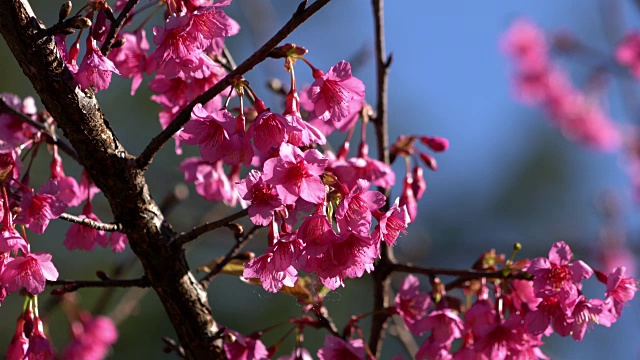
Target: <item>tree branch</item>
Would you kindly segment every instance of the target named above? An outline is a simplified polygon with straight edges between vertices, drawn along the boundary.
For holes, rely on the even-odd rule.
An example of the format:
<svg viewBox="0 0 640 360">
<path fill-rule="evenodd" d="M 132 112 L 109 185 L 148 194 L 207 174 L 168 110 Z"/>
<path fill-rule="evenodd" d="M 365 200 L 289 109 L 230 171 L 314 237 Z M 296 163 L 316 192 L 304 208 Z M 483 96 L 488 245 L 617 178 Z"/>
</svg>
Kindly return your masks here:
<svg viewBox="0 0 640 360">
<path fill-rule="evenodd" d="M 140 0 L 129 0 L 121 12 L 116 20 L 116 22 L 111 24 L 109 32 L 106 37 L 101 48 L 101 51 L 104 56 L 108 55 L 115 40 L 119 31 L 121 30 L 133 9 L 137 4 Z"/>
<path fill-rule="evenodd" d="M 122 232 L 122 225 L 117 223 L 104 223 L 100 222 L 87 218 L 82 218 L 66 213 L 62 213 L 59 218 L 66 221 L 78 224 L 98 230 L 110 232 Z"/>
<path fill-rule="evenodd" d="M 17 119 L 34 127 L 39 130 L 48 138 L 49 142 L 56 145 L 64 152 L 77 162 L 80 162 L 76 151 L 72 147 L 62 140 L 57 138 L 56 134 L 48 128 L 45 125 L 30 118 L 24 114 L 16 110 L 8 104 L 4 98 L 0 96 L 0 114 L 7 113 Z"/>
<path fill-rule="evenodd" d="M 208 286 L 213 279 L 233 258 L 237 256 L 239 252 L 253 236 L 257 230 L 263 227 L 261 226 L 255 225 L 251 230 L 237 238 L 236 242 L 226 255 L 224 259 L 220 262 L 200 280 L 200 284 L 205 288 L 208 288 Z"/>
<path fill-rule="evenodd" d="M 391 57 L 387 58 L 385 47 L 384 22 L 384 0 L 372 0 L 372 7 L 374 20 L 375 40 L 377 95 L 376 113 L 373 119 L 377 143 L 378 159 L 386 164 L 390 165 L 388 131 L 388 120 L 387 116 L 388 106 L 388 73 Z M 378 358 L 382 349 L 382 345 L 389 317 L 389 314 L 381 310 L 389 306 L 390 292 L 389 277 L 391 273 L 391 267 L 395 262 L 392 249 L 382 241 L 380 251 L 381 258 L 375 266 L 372 276 L 374 283 L 374 301 L 372 322 L 368 345 L 373 354 Z M 388 198 L 384 208 L 388 210 L 390 193 L 389 189 L 378 188 Z"/>
<path fill-rule="evenodd" d="M 505 272 L 501 270 L 495 271 L 483 271 L 471 269 L 454 269 L 433 267 L 429 268 L 421 267 L 410 264 L 393 264 L 391 269 L 395 272 L 400 272 L 426 275 L 431 277 L 439 275 L 450 276 L 456 276 L 462 279 L 467 280 L 483 278 L 492 279 L 501 279 L 512 278 L 530 280 L 531 276 L 528 272 L 518 272 L 514 273 L 510 272 Z"/>
<path fill-rule="evenodd" d="M 191 103 L 184 107 L 171 123 L 159 134 L 153 138 L 136 160 L 137 167 L 144 171 L 153 160 L 155 156 L 165 143 L 189 121 L 192 109 L 199 103 L 204 104 L 209 101 L 225 89 L 231 84 L 233 79 L 246 73 L 252 69 L 267 58 L 272 50 L 282 41 L 288 37 L 295 29 L 324 6 L 332 0 L 316 0 L 314 3 L 305 9 L 303 5 L 307 3 L 304 1 L 288 22 L 270 39 L 261 47 L 235 69 L 212 87 L 194 99 Z"/>
<path fill-rule="evenodd" d="M 143 288 L 148 287 L 151 285 L 146 277 L 143 277 L 135 279 L 116 279 L 94 280 L 59 280 L 51 281 L 47 280 L 47 286 L 62 286 L 63 288 L 56 292 L 61 293 L 72 292 L 82 288 L 102 288 L 125 287 L 139 287 Z"/>
<path fill-rule="evenodd" d="M 104 194 L 110 204 L 115 221 L 123 226 L 132 250 L 140 260 L 150 284 L 158 296 L 189 359 L 219 359 L 225 357 L 219 339 L 215 337 L 218 327 L 208 303 L 206 291 L 198 282 L 190 271 L 182 247 L 170 244 L 176 234 L 151 196 L 143 172 L 137 168 L 134 157 L 130 156 L 116 137 L 93 94 L 80 90 L 73 76 L 60 56 L 55 42 L 41 22 L 37 19 L 27 0 L 0 0 L 0 32 L 24 73 L 31 82 L 47 110 L 56 121 L 68 140 L 77 151 L 80 162 Z"/>
<path fill-rule="evenodd" d="M 203 224 L 194 228 L 190 231 L 182 234 L 177 237 L 173 240 L 174 243 L 181 246 L 189 242 L 194 240 L 204 233 L 214 230 L 221 227 L 227 226 L 234 221 L 248 215 L 248 208 L 247 208 L 221 219 Z"/>
</svg>

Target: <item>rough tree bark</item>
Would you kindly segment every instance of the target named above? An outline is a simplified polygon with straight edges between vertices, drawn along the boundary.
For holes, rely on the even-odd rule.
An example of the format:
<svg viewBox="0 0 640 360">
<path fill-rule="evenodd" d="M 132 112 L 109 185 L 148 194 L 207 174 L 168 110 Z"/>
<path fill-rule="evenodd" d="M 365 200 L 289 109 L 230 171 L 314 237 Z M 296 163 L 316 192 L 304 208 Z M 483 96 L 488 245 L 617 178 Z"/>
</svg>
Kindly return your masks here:
<svg viewBox="0 0 640 360">
<path fill-rule="evenodd" d="M 82 164 L 109 201 L 116 221 L 123 225 L 132 249 L 142 262 L 147 278 L 161 300 L 185 350 L 187 357 L 198 359 L 222 358 L 224 355 L 214 337 L 217 327 L 208 304 L 206 291 L 202 288 L 189 270 L 181 245 L 170 241 L 177 235 L 166 221 L 150 194 L 143 173 L 135 164 L 135 157 L 127 153 L 112 131 L 95 97 L 89 92 L 82 92 L 75 82 L 73 76 L 59 56 L 53 37 L 48 35 L 44 26 L 36 18 L 28 2 L 24 0 L 0 0 L 0 32 L 25 74 L 31 82 L 46 108 L 53 117 L 79 155 Z"/>
</svg>

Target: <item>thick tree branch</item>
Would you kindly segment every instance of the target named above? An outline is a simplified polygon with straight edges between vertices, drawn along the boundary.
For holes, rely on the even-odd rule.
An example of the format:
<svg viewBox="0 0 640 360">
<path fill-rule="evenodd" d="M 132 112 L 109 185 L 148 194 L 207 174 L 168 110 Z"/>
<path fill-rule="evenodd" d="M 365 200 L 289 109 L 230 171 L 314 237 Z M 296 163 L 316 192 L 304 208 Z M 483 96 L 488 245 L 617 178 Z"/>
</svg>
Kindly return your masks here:
<svg viewBox="0 0 640 360">
<path fill-rule="evenodd" d="M 197 238 L 201 235 L 205 233 L 216 229 L 222 227 L 227 226 L 232 223 L 232 222 L 248 215 L 248 208 L 247 208 L 230 215 L 224 218 L 211 222 L 206 223 L 201 225 L 194 228 L 190 232 L 183 233 L 174 239 L 173 242 L 178 245 L 181 246 Z"/>
<path fill-rule="evenodd" d="M 140 260 L 150 284 L 159 297 L 173 325 L 188 358 L 195 359 L 216 359 L 224 357 L 220 342 L 214 336 L 218 329 L 207 300 L 206 292 L 190 271 L 182 247 L 171 245 L 171 240 L 177 236 L 150 195 L 143 172 L 137 168 L 134 157 L 128 154 L 116 137 L 92 93 L 81 91 L 60 55 L 54 40 L 35 16 L 27 0 L 1 0 L 0 5 L 0 31 L 19 64 L 39 95 L 44 105 L 63 131 L 65 136 L 76 150 L 81 163 L 109 201 L 116 222 L 122 224 L 133 251 Z"/>
<path fill-rule="evenodd" d="M 376 134 L 378 159 L 388 165 L 390 165 L 388 131 L 388 120 L 387 116 L 388 106 L 388 73 L 391 57 L 387 58 L 385 47 L 384 22 L 384 0 L 372 0 L 372 7 L 374 20 L 375 40 L 376 68 L 377 88 L 376 113 L 373 119 Z M 388 322 L 389 316 L 383 309 L 389 306 L 390 291 L 389 280 L 391 273 L 391 266 L 395 261 L 392 249 L 383 242 L 380 249 L 381 258 L 376 264 L 372 276 L 374 284 L 374 299 L 372 325 L 368 344 L 370 349 L 378 359 L 382 349 L 382 343 Z M 378 188 L 387 198 L 385 209 L 389 208 L 390 189 Z"/>
<path fill-rule="evenodd" d="M 316 0 L 313 4 L 306 8 L 303 5 L 307 3 L 304 1 L 288 22 L 270 39 L 261 47 L 235 69 L 212 87 L 194 99 L 191 103 L 184 107 L 171 123 L 159 134 L 153 138 L 136 160 L 137 165 L 139 169 L 144 170 L 148 167 L 157 153 L 170 138 L 181 129 L 181 127 L 189 121 L 192 109 L 199 103 L 203 104 L 209 101 L 225 89 L 232 84 L 232 79 L 245 74 L 267 58 L 273 49 L 277 46 L 293 32 L 300 25 L 324 6 L 332 0 Z"/>
<path fill-rule="evenodd" d="M 102 223 L 88 218 L 80 218 L 80 217 L 65 213 L 62 213 L 59 218 L 66 221 L 78 224 L 98 230 L 106 231 L 111 232 L 122 232 L 122 225 L 117 223 L 115 224 Z"/>
</svg>

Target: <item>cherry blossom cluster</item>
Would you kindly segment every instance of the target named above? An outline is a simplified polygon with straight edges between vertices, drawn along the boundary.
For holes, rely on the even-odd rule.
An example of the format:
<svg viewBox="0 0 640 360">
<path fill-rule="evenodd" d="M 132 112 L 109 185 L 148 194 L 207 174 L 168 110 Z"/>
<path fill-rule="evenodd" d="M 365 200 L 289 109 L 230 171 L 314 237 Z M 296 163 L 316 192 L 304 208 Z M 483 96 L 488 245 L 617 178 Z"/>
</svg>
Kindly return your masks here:
<svg viewBox="0 0 640 360">
<path fill-rule="evenodd" d="M 503 50 L 509 57 L 514 65 L 513 83 L 516 97 L 524 103 L 542 107 L 546 112 L 554 125 L 567 137 L 596 149 L 609 151 L 617 149 L 621 142 L 621 135 L 619 130 L 596 100 L 575 88 L 566 74 L 550 57 L 548 46 L 543 31 L 528 19 L 520 18 L 515 21 L 503 36 L 501 45 Z"/>
<path fill-rule="evenodd" d="M 61 352 L 61 358 L 67 360 L 99 360 L 104 358 L 118 337 L 118 332 L 110 318 L 102 316 L 94 317 L 83 311 L 77 314 L 77 318 L 71 322 L 71 328 L 72 338 L 65 348 Z M 39 317 L 36 297 L 27 297 L 23 311 L 17 322 L 16 331 L 7 348 L 6 359 L 54 359 L 55 352 L 51 343 L 45 334 L 43 319 Z"/>
<path fill-rule="evenodd" d="M 637 289 L 637 282 L 627 275 L 624 267 L 615 268 L 607 274 L 593 270 L 582 261 L 572 261 L 572 253 L 567 243 L 559 242 L 553 245 L 547 258 L 539 258 L 514 262 L 492 251 L 482 256 L 476 264 L 476 270 L 508 272 L 515 276 L 498 279 L 485 278 L 468 282 L 463 288 L 466 305 L 435 278 L 431 279 L 432 292 L 422 291 L 417 276 L 407 275 L 395 297 L 395 304 L 386 310 L 403 318 L 407 330 L 422 341 L 415 359 L 549 359 L 540 349 L 544 338 L 556 333 L 562 336 L 571 336 L 579 342 L 583 339 L 587 330 L 597 324 L 608 328 L 621 316 L 624 306 L 633 299 Z M 369 359 L 369 353 L 356 323 L 365 316 L 353 317 L 342 334 L 326 335 L 324 345 L 317 353 L 318 359 Z M 227 342 L 225 349 L 229 358 L 237 359 L 240 353 L 256 359 L 267 359 L 274 349 L 267 349 L 257 334 L 247 337 L 232 331 L 234 341 Z M 582 291 L 582 282 L 594 275 L 606 288 L 603 298 L 587 298 Z M 306 349 L 297 346 L 292 356 L 308 356 Z M 291 321 L 299 325 L 305 321 Z M 403 359 L 399 354 L 394 359 Z M 292 359 L 287 356 L 279 359 Z"/>
</svg>

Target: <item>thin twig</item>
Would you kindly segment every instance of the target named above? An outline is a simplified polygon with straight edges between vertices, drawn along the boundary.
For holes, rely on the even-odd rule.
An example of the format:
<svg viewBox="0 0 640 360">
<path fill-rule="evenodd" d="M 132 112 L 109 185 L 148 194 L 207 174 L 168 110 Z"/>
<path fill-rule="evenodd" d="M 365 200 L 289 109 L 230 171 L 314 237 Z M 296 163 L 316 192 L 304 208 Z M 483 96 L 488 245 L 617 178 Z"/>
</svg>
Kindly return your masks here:
<svg viewBox="0 0 640 360">
<path fill-rule="evenodd" d="M 98 230 L 110 232 L 122 232 L 122 225 L 118 223 L 104 223 L 100 222 L 87 218 L 80 218 L 80 217 L 65 213 L 62 213 L 59 218 L 66 221 L 78 224 Z"/>
<path fill-rule="evenodd" d="M 232 260 L 253 236 L 257 230 L 263 227 L 256 225 L 255 226 L 236 240 L 236 242 L 226 255 L 224 259 L 220 262 L 209 272 L 200 280 L 200 284 L 206 289 L 210 283 L 219 272 Z"/>
<path fill-rule="evenodd" d="M 378 156 L 379 160 L 388 165 L 390 165 L 388 131 L 388 75 L 391 57 L 387 57 L 385 46 L 384 23 L 384 0 L 372 0 L 372 7 L 374 20 L 377 88 L 376 113 L 373 119 L 377 143 Z M 390 296 L 389 277 L 391 273 L 391 267 L 395 262 L 392 249 L 383 242 L 380 249 L 380 259 L 375 266 L 372 276 L 374 282 L 373 307 L 373 315 L 371 329 L 368 344 L 370 349 L 378 359 L 382 349 L 382 343 L 390 314 L 380 311 L 388 306 Z M 383 210 L 388 209 L 390 193 L 389 189 L 378 188 L 386 196 L 387 202 Z"/>
<path fill-rule="evenodd" d="M 248 215 L 248 208 L 247 208 L 221 219 L 203 224 L 194 228 L 190 231 L 181 234 L 172 241 L 176 243 L 182 245 L 194 240 L 204 233 L 226 226 L 232 223 L 232 222 Z"/>
<path fill-rule="evenodd" d="M 112 23 L 109 32 L 106 37 L 101 48 L 101 51 L 104 56 L 108 55 L 115 40 L 119 31 L 121 30 L 134 7 L 135 7 L 140 0 L 129 0 L 123 9 L 120 13 L 115 23 Z"/>
<path fill-rule="evenodd" d="M 136 160 L 136 163 L 139 169 L 145 170 L 153 160 L 155 156 L 165 143 L 189 121 L 192 109 L 199 103 L 204 104 L 208 102 L 225 89 L 232 84 L 233 79 L 246 73 L 252 69 L 267 58 L 273 49 L 299 26 L 324 6 L 332 0 L 316 0 L 313 4 L 306 8 L 303 5 L 307 3 L 304 1 L 288 22 L 270 39 L 261 47 L 235 69 L 212 87 L 195 98 L 191 103 L 184 107 L 174 119 L 161 133 L 154 137 Z"/>
<path fill-rule="evenodd" d="M 471 280 L 484 278 L 489 279 L 516 279 L 531 280 L 532 278 L 531 274 L 523 271 L 517 272 L 506 272 L 501 270 L 495 271 L 483 271 L 471 269 L 458 269 L 440 268 L 436 267 L 428 268 L 417 266 L 410 264 L 393 264 L 392 267 L 393 271 L 398 272 L 427 275 L 427 276 L 432 277 L 439 275 L 450 276 L 457 276 L 458 278 L 445 285 L 445 289 L 448 290 L 458 287 Z"/>
<path fill-rule="evenodd" d="M 64 287 L 59 291 L 66 292 L 71 292 L 81 288 L 97 288 L 120 287 L 149 287 L 150 284 L 147 278 L 145 276 L 135 279 L 116 279 L 94 280 L 59 280 L 51 281 L 47 280 L 47 286 L 60 286 Z"/>
<path fill-rule="evenodd" d="M 0 114 L 6 113 L 21 121 L 30 125 L 41 131 L 45 136 L 49 142 L 56 145 L 64 152 L 77 162 L 79 163 L 79 157 L 75 150 L 63 140 L 57 138 L 56 134 L 43 124 L 32 119 L 10 106 L 7 102 L 5 98 L 0 96 Z"/>
</svg>

